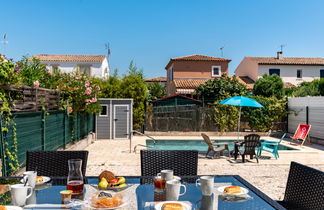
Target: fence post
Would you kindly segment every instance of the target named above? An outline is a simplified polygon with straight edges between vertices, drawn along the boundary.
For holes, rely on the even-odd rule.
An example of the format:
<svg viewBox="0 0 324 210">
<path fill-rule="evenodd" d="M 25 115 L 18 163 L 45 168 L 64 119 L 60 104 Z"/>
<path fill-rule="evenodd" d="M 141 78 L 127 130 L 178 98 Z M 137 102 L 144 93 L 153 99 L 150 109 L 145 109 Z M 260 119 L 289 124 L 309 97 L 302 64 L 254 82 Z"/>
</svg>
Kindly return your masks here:
<svg viewBox="0 0 324 210">
<path fill-rule="evenodd" d="M 45 150 L 46 149 L 45 144 L 45 136 L 46 138 L 45 133 L 46 135 L 45 128 L 45 113 L 43 110 L 41 113 L 41 121 L 42 137 L 41 142 L 42 146 L 42 150 Z"/>
<path fill-rule="evenodd" d="M 63 113 L 63 133 L 64 131 L 63 136 L 63 149 L 66 149 L 66 119 L 67 111 L 66 109 Z"/>
<path fill-rule="evenodd" d="M 5 151 L 4 138 L 2 128 L 2 116 L 0 113 L 0 141 L 1 145 L 0 150 L 1 161 L 2 167 L 2 176 L 7 176 L 6 160 L 5 159 Z"/>
<path fill-rule="evenodd" d="M 306 123 L 308 126 L 309 122 L 309 108 L 310 107 L 306 106 Z"/>
</svg>

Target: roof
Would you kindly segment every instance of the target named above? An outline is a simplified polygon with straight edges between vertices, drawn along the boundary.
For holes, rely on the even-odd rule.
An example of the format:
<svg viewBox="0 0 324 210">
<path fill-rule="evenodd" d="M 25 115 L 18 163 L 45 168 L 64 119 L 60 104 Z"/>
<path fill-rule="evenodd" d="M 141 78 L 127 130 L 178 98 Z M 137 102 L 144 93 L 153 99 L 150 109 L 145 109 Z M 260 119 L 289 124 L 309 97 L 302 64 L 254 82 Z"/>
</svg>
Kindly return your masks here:
<svg viewBox="0 0 324 210">
<path fill-rule="evenodd" d="M 89 62 L 96 63 L 100 63 L 107 57 L 104 55 L 61 55 L 43 54 L 39 54 L 32 57 L 39 59 L 40 61 L 44 61 L 61 62 Z"/>
<path fill-rule="evenodd" d="M 279 59 L 276 57 L 245 57 L 259 64 L 270 65 L 274 64 L 281 65 L 324 65 L 324 58 L 316 57 L 283 57 L 280 59 Z"/>
<path fill-rule="evenodd" d="M 175 94 L 173 95 L 168 96 L 158 99 L 157 99 L 151 102 L 153 102 L 153 103 L 168 99 L 172 98 L 179 97 L 193 101 L 200 103 L 202 103 L 202 101 L 200 100 L 194 99 L 183 95 Z"/>
<path fill-rule="evenodd" d="M 201 55 L 195 54 L 193 55 L 185 56 L 181 57 L 171 58 L 167 65 L 166 65 L 165 69 L 168 69 L 170 65 L 171 65 L 173 61 L 216 61 L 225 62 L 229 62 L 232 60 L 230 59 L 220 58 L 216 57 Z"/>
<path fill-rule="evenodd" d="M 206 83 L 209 79 L 201 79 L 199 80 L 190 79 L 186 80 L 174 80 L 175 87 L 178 89 L 195 89 L 199 86 Z M 254 84 L 255 82 L 250 77 L 246 76 L 239 76 L 241 77 L 236 77 L 238 81 L 239 82 L 247 87 L 247 89 L 253 89 Z M 216 77 L 215 79 L 217 79 Z"/>
<path fill-rule="evenodd" d="M 165 77 L 155 77 L 153 78 L 145 79 L 145 82 L 167 82 L 167 78 Z"/>
<path fill-rule="evenodd" d="M 284 88 L 288 88 L 297 87 L 295 85 L 289 82 L 285 82 L 284 84 Z"/>
</svg>

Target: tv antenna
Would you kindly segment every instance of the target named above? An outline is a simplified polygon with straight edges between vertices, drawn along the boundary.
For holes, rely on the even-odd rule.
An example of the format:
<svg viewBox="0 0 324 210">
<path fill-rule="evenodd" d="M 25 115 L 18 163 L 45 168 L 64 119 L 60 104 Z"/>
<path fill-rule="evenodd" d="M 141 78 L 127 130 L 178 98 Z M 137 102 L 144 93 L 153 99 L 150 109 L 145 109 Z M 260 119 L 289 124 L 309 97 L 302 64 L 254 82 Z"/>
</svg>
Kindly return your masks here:
<svg viewBox="0 0 324 210">
<path fill-rule="evenodd" d="M 221 57 L 224 57 L 223 52 L 225 46 L 221 46 L 219 49 L 221 52 Z"/>
<path fill-rule="evenodd" d="M 8 43 L 7 38 L 7 34 L 4 34 L 3 39 L 4 40 L 0 42 L 3 44 L 3 53 L 6 54 L 6 46 Z"/>
<path fill-rule="evenodd" d="M 280 47 L 280 52 L 283 52 L 283 48 L 287 45 L 286 44 L 282 44 L 278 47 Z"/>
<path fill-rule="evenodd" d="M 110 46 L 109 42 L 105 44 L 105 48 L 107 52 L 107 58 L 108 66 L 108 70 L 107 74 L 109 75 L 110 67 L 110 63 L 109 59 L 111 54 Z"/>
</svg>

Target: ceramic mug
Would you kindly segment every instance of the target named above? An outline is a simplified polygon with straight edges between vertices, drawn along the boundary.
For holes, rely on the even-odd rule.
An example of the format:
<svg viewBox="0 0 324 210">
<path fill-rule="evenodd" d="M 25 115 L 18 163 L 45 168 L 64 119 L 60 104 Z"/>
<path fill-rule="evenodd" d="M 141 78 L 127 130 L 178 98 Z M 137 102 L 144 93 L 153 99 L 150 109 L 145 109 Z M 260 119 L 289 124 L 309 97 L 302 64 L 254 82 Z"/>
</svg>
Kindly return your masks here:
<svg viewBox="0 0 324 210">
<path fill-rule="evenodd" d="M 24 186 L 24 184 L 15 184 L 10 186 L 11 192 L 12 201 L 14 205 L 19 206 L 23 206 L 26 204 L 26 200 L 33 194 L 33 188 L 30 186 Z M 30 191 L 28 194 L 28 190 Z"/>
<path fill-rule="evenodd" d="M 185 194 L 186 192 L 186 186 L 182 184 L 181 183 L 180 181 L 176 180 L 171 180 L 166 182 L 166 200 L 169 201 L 176 201 L 180 198 L 178 197 L 181 196 Z M 184 191 L 183 193 L 180 193 L 180 188 L 183 187 Z"/>
<path fill-rule="evenodd" d="M 161 178 L 167 181 L 172 180 L 174 175 L 173 174 L 173 170 L 161 170 L 161 172 L 157 174 L 157 176 L 161 176 Z"/>
<path fill-rule="evenodd" d="M 197 179 L 196 182 L 196 186 L 200 186 L 202 193 L 202 195 L 207 196 L 208 196 L 212 195 L 214 188 L 214 177 L 212 176 L 203 176 L 201 177 L 199 178 L 201 179 Z"/>
</svg>

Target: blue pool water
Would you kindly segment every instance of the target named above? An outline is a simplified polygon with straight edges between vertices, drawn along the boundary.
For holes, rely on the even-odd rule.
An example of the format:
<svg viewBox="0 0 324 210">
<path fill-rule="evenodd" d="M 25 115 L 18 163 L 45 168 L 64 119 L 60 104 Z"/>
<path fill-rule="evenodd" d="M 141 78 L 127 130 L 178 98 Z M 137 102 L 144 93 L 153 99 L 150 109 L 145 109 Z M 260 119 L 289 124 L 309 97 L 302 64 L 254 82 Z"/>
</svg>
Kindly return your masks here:
<svg viewBox="0 0 324 210">
<path fill-rule="evenodd" d="M 155 145 L 154 146 L 153 140 L 146 140 L 146 145 L 150 147 L 149 150 L 190 150 L 207 151 L 208 147 L 206 143 L 202 140 L 157 140 Z M 217 140 L 217 142 L 224 142 L 229 143 L 229 149 L 232 150 L 234 149 L 234 145 L 233 140 Z M 297 150 L 297 149 L 283 145 L 279 145 L 278 151 L 279 150 Z M 265 140 L 261 140 L 261 142 L 267 141 Z"/>
</svg>

